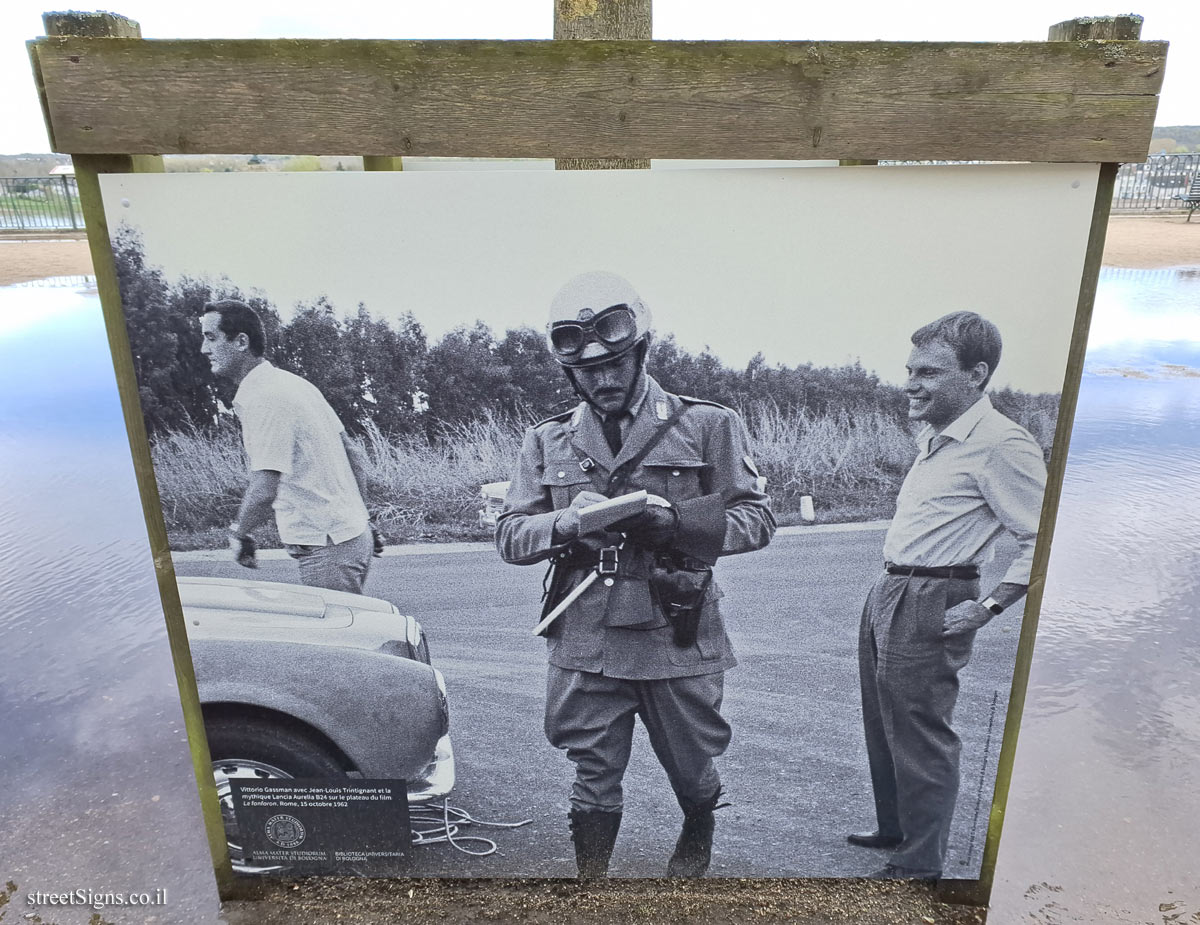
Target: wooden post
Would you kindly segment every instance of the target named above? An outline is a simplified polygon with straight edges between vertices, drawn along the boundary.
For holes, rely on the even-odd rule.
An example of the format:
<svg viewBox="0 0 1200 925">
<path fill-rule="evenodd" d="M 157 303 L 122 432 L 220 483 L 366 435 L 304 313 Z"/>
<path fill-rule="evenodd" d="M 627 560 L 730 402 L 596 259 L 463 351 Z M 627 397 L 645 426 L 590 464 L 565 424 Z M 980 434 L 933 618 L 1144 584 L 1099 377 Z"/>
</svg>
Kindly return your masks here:
<svg viewBox="0 0 1200 925">
<path fill-rule="evenodd" d="M 363 155 L 363 165 L 364 171 L 398 171 L 402 170 L 402 158 L 397 156 L 379 156 Z"/>
<path fill-rule="evenodd" d="M 1014 759 L 1027 688 L 1050 551 L 1066 465 L 1088 335 L 1119 163 L 1101 163 L 1077 303 L 1076 320 L 1068 355 L 1066 377 L 1061 400 L 1038 532 L 1038 540 L 1017 651 L 1010 700 L 1008 706 L 979 881 L 940 881 L 937 892 L 939 900 L 986 906 L 991 894 L 1006 804 L 1009 796 Z M 1139 40 L 1142 17 L 1133 14 L 1126 16 L 1069 20 L 1050 27 L 1049 41 Z"/>
<path fill-rule="evenodd" d="M 584 40 L 648 40 L 652 38 L 652 0 L 555 0 L 554 15 L 554 38 Z M 650 169 L 650 159 L 629 160 L 610 158 L 557 158 L 555 162 L 556 169 Z"/>
<path fill-rule="evenodd" d="M 1048 40 L 1053 41 L 1133 40 L 1139 40 L 1144 17 L 1136 14 L 1129 14 L 1111 17 L 1084 17 L 1057 23 L 1049 29 Z"/>
<path fill-rule="evenodd" d="M 106 173 L 164 172 L 162 157 L 153 155 L 79 154 L 72 156 L 83 215 L 122 408 L 150 542 L 185 723 L 212 861 L 220 893 L 227 896 L 233 881 L 187 635 L 141 409 L 108 226 L 102 203 L 99 176 Z M 116 13 L 44 13 L 43 20 L 46 36 L 78 36 L 141 39 L 140 24 Z"/>
</svg>

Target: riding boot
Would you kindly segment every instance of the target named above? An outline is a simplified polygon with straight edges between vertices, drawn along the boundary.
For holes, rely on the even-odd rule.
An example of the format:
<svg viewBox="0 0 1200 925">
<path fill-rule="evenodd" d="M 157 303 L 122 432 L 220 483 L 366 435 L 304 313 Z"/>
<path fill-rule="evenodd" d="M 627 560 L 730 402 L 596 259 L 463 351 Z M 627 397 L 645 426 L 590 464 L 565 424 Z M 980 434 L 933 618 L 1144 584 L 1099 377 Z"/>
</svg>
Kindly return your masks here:
<svg viewBox="0 0 1200 925">
<path fill-rule="evenodd" d="M 710 799 L 696 802 L 680 798 L 679 802 L 684 812 L 684 819 L 674 852 L 668 862 L 667 877 L 696 878 L 703 877 L 709 867 L 711 859 L 712 842 L 715 826 L 714 810 L 730 804 L 717 804 L 722 792 L 718 790 Z"/>
<path fill-rule="evenodd" d="M 609 862 L 621 822 L 622 812 L 586 811 L 572 809 L 569 815 L 569 823 L 575 850 L 579 879 L 598 879 L 607 877 Z"/>
</svg>

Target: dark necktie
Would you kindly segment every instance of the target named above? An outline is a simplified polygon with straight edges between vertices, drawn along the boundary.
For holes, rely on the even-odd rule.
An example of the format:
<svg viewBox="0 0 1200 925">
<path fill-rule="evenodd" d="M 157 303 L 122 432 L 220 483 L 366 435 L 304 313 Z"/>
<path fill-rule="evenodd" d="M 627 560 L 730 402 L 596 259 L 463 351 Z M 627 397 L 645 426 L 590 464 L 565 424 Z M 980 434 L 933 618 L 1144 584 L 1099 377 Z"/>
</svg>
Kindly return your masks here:
<svg viewBox="0 0 1200 925">
<path fill-rule="evenodd" d="M 622 445 L 622 439 L 620 425 L 620 420 L 624 414 L 612 414 L 605 416 L 602 420 L 602 431 L 608 445 L 614 457 L 619 453 Z"/>
</svg>

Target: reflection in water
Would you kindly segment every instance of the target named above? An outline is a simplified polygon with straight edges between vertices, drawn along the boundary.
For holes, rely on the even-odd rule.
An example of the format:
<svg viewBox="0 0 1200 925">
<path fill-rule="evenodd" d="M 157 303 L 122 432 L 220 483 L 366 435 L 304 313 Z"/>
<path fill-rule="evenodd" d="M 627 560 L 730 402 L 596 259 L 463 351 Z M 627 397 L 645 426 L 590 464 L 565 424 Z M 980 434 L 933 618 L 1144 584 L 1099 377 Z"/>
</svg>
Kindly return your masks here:
<svg viewBox="0 0 1200 925">
<path fill-rule="evenodd" d="M 1200 271 L 1103 271 L 1057 525 L 989 922 L 1200 922 L 1200 531 L 1200 377 Z"/>
<path fill-rule="evenodd" d="M 1200 377 L 1200 271 L 1104 271 L 1098 297 L 993 897 L 992 923 L 1200 922 L 1200 545 Z M 13 286 L 0 292 L 0 477 L 5 487 L 1 517 L 0 647 L 0 882 L 11 876 L 23 890 L 89 887 L 123 890 L 169 888 L 176 901 L 156 912 L 158 923 L 212 921 L 215 897 L 140 510 L 94 293 Z"/>
<path fill-rule="evenodd" d="M 24 285 L 0 289 L 0 484 L 4 485 L 0 521 L 0 640 L 0 883 L 15 881 L 19 909 L 27 892 L 168 890 L 169 906 L 104 918 L 124 922 L 199 923 L 215 920 L 216 898 L 161 610 L 102 322 L 95 291 Z M 94 908 L 56 908 L 52 920 L 63 925 L 87 922 Z"/>
</svg>

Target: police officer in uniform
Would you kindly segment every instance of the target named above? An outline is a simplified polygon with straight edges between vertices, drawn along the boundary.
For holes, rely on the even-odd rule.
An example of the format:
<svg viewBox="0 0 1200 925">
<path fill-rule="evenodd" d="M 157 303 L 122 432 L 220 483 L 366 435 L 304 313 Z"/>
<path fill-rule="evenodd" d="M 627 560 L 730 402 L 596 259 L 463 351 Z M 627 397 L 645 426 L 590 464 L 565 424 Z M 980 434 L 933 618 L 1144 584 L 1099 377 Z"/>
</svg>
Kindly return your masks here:
<svg viewBox="0 0 1200 925">
<path fill-rule="evenodd" d="M 711 575 L 718 557 L 760 549 L 774 536 L 775 520 L 748 448 L 745 427 L 735 411 L 714 403 L 665 392 L 645 370 L 651 325 L 650 312 L 629 282 L 610 272 L 592 272 L 573 278 L 553 297 L 547 334 L 550 350 L 583 401 L 574 409 L 529 428 L 497 528 L 496 545 L 504 560 L 517 565 L 553 561 L 544 616 L 586 581 L 590 583 L 547 629 L 549 657 L 545 733 L 576 766 L 569 818 L 580 878 L 605 877 L 622 816 L 622 779 L 630 756 L 635 717 L 640 717 L 683 811 L 682 829 L 666 870 L 668 876 L 701 877 L 708 869 L 721 782 L 713 761 L 729 744 L 731 729 L 720 713 L 724 671 L 736 663 L 719 611 L 720 590 Z M 591 503 L 645 489 L 653 502 L 632 516 L 597 531 L 581 525 L 580 511 Z"/>
</svg>

